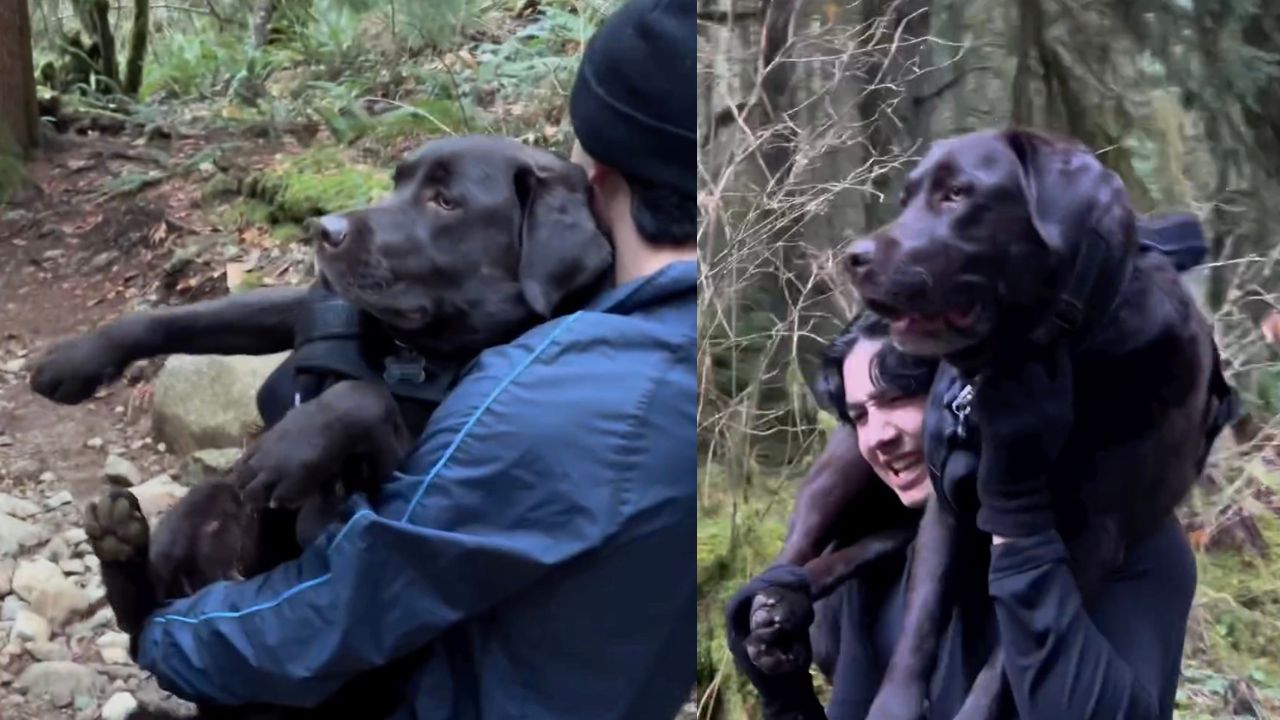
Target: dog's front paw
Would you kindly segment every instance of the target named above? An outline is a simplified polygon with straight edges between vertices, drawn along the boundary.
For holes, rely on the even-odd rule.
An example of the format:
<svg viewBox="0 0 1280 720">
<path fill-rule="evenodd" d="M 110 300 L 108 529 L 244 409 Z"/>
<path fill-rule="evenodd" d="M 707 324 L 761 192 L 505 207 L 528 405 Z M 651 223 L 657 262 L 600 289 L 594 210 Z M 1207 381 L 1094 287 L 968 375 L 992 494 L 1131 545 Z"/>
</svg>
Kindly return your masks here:
<svg viewBox="0 0 1280 720">
<path fill-rule="evenodd" d="M 776 586 L 764 589 L 753 598 L 749 622 L 749 633 L 743 644 L 752 663 L 769 675 L 783 674 L 807 669 L 813 659 L 809 639 L 809 626 L 814 615 L 810 599 L 802 593 Z"/>
<path fill-rule="evenodd" d="M 294 408 L 279 422 L 255 441 L 238 460 L 233 469 L 234 480 L 251 507 L 269 507 L 298 508 L 321 488 L 340 479 L 341 462 L 346 455 L 348 443 L 339 423 L 332 422 L 324 407 L 313 402 Z"/>
<path fill-rule="evenodd" d="M 925 685 L 916 682 L 896 681 L 886 679 L 873 702 L 867 716 L 867 720 L 922 720 L 925 716 Z"/>
<path fill-rule="evenodd" d="M 123 354 L 116 344 L 100 333 L 94 332 L 58 343 L 41 356 L 35 365 L 29 379 L 29 384 L 32 390 L 42 396 L 61 404 L 77 404 L 93 396 L 99 388 L 116 380 L 122 375 L 127 364 Z"/>
<path fill-rule="evenodd" d="M 150 529 L 136 497 L 129 491 L 119 488 L 113 488 L 103 498 L 89 502 L 84 515 L 84 528 L 93 551 L 100 561 L 107 563 L 125 563 L 146 558 L 150 537 Z"/>
</svg>

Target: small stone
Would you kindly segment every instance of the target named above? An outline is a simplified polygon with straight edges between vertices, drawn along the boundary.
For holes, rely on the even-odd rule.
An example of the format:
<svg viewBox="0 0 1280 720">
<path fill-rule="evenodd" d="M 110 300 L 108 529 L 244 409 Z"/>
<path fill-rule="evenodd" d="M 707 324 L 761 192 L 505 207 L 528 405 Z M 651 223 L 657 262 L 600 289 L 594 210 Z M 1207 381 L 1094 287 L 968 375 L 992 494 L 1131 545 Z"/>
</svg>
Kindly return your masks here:
<svg viewBox="0 0 1280 720">
<path fill-rule="evenodd" d="M 130 642 L 129 635 L 123 632 L 110 631 L 105 633 L 95 641 L 95 645 L 99 648 L 119 648 L 128 649 Z"/>
<path fill-rule="evenodd" d="M 28 609 L 19 610 L 10 633 L 10 641 L 16 640 L 24 642 L 44 642 L 49 640 L 51 636 L 51 629 L 48 621 L 36 613 Z"/>
<path fill-rule="evenodd" d="M 74 501 L 73 497 L 69 491 L 64 490 L 55 494 L 47 499 L 44 503 L 45 509 L 50 510 L 58 508 L 63 506 L 72 504 Z"/>
<path fill-rule="evenodd" d="M 87 267 L 88 271 L 93 272 L 101 271 L 111 264 L 115 259 L 116 255 L 109 251 L 98 254 L 88 262 Z"/>
<path fill-rule="evenodd" d="M 167 449 L 166 443 L 163 442 L 159 442 L 156 447 L 158 452 L 165 453 Z"/>
<path fill-rule="evenodd" d="M 16 555 L 21 550 L 36 544 L 42 539 L 43 531 L 40 527 L 28 522 L 11 517 L 5 514 L 0 514 L 0 558 Z"/>
<path fill-rule="evenodd" d="M 166 474 L 160 474 L 141 484 L 129 490 L 134 494 L 144 515 L 153 527 L 161 515 L 175 504 L 187 493 L 189 489 L 174 481 L 172 477 Z"/>
<path fill-rule="evenodd" d="M 104 445 L 104 441 L 99 437 L 93 437 L 86 441 L 85 446 L 90 449 L 100 449 Z"/>
<path fill-rule="evenodd" d="M 95 556 L 97 555 L 89 554 L 82 559 L 88 569 L 95 572 L 100 569 L 101 561 Z"/>
<path fill-rule="evenodd" d="M 108 456 L 104 464 L 103 471 L 104 478 L 110 484 L 122 487 L 130 487 L 140 484 L 143 479 L 141 471 L 130 461 L 118 455 L 113 454 Z"/>
<path fill-rule="evenodd" d="M 86 570 L 86 566 L 83 560 L 76 558 L 67 558 L 58 563 L 59 568 L 65 573 L 69 575 L 78 575 L 83 574 Z"/>
<path fill-rule="evenodd" d="M 71 548 L 61 536 L 56 536 L 48 542 L 42 552 L 42 556 L 51 562 L 58 563 L 71 557 Z"/>
<path fill-rule="evenodd" d="M 103 706 L 101 712 L 101 720 L 126 720 L 138 707 L 138 701 L 129 692 L 117 692 L 109 698 Z"/>
<path fill-rule="evenodd" d="M 8 471 L 10 476 L 18 478 L 29 478 L 36 477 L 40 475 L 44 467 L 40 461 L 30 458 L 24 458 L 15 461 L 10 464 Z"/>
<path fill-rule="evenodd" d="M 39 475 L 38 481 L 43 484 L 50 484 L 57 481 L 57 475 L 51 471 L 45 471 Z"/>
<path fill-rule="evenodd" d="M 88 541 L 88 537 L 86 531 L 82 528 L 76 527 L 64 531 L 61 536 L 68 546 L 73 548 Z"/>
<path fill-rule="evenodd" d="M 66 661 L 71 660 L 71 653 L 64 640 L 58 638 L 50 641 L 30 643 L 26 647 L 27 652 L 38 661 Z"/>
<path fill-rule="evenodd" d="M 16 568 L 16 560 L 11 558 L 0 558 L 0 597 L 4 597 L 10 593 L 12 589 L 12 580 L 14 572 Z"/>
<path fill-rule="evenodd" d="M 38 505 L 30 501 L 10 495 L 6 495 L 0 494 L 0 514 L 7 515 L 19 519 L 27 519 L 41 512 Z"/>
<path fill-rule="evenodd" d="M 211 473 L 216 474 L 224 474 L 230 471 L 243 452 L 241 448 L 206 449 L 194 452 L 189 455 L 187 465 L 197 478 Z"/>
<path fill-rule="evenodd" d="M 114 611 L 109 606 L 101 608 L 90 618 L 67 627 L 67 635 L 75 637 L 93 634 L 100 630 L 111 626 L 115 620 Z"/>
<path fill-rule="evenodd" d="M 17 374 L 21 373 L 25 365 L 25 360 L 19 358 L 17 359 L 10 360 L 0 365 L 0 369 L 6 373 Z"/>
<path fill-rule="evenodd" d="M 104 599 L 106 595 L 105 587 L 99 578 L 94 578 L 84 590 L 91 606 Z"/>
<path fill-rule="evenodd" d="M 101 648 L 99 652 L 102 658 L 103 662 L 113 665 L 122 665 L 131 664 L 132 660 L 127 649 L 123 648 L 107 647 L 109 648 Z"/>
<path fill-rule="evenodd" d="M 76 696 L 81 695 L 91 698 L 104 691 L 106 686 L 106 680 L 92 669 L 69 661 L 45 661 L 35 663 L 25 669 L 14 682 L 15 687 L 26 690 L 29 697 L 47 698 L 57 707 L 67 707 L 73 703 Z"/>
<path fill-rule="evenodd" d="M 16 595 L 7 595 L 0 605 L 0 621 L 16 621 L 19 612 L 28 607 L 27 603 Z"/>
<path fill-rule="evenodd" d="M 22 561 L 16 569 L 13 581 L 13 589 L 16 595 L 29 602 L 32 610 L 47 619 L 56 628 L 64 627 L 69 620 L 86 612 L 95 601 L 87 592 L 65 577 L 57 565 L 43 558 Z"/>
</svg>

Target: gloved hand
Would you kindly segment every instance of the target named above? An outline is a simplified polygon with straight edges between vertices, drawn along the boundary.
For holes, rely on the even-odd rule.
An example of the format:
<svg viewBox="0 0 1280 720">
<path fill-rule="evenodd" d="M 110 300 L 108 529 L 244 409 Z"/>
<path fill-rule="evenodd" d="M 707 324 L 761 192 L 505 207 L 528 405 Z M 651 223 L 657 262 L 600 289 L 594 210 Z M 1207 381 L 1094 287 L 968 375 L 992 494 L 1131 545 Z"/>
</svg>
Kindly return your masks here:
<svg viewBox="0 0 1280 720">
<path fill-rule="evenodd" d="M 768 674 L 752 663 L 744 642 L 750 633 L 750 621 L 753 601 L 758 594 L 772 588 L 808 595 L 810 591 L 809 582 L 802 569 L 795 565 L 774 565 L 747 583 L 726 603 L 726 627 L 727 643 L 739 672 L 748 678 L 759 694 L 765 720 L 825 720 L 825 711 L 817 697 L 807 665 L 794 671 L 778 674 Z M 812 621 L 812 611 L 810 607 L 808 621 L 803 623 L 807 627 Z"/>
<path fill-rule="evenodd" d="M 1030 536 L 1054 528 L 1054 520 L 1047 478 L 1069 436 L 1073 423 L 1073 391 L 1071 363 L 1065 343 L 1058 343 L 1041 356 L 1032 358 L 1020 366 L 995 373 L 983 379 L 975 394 L 973 408 L 982 443 L 978 472 L 978 527 L 995 536 L 1010 538 Z"/>
</svg>

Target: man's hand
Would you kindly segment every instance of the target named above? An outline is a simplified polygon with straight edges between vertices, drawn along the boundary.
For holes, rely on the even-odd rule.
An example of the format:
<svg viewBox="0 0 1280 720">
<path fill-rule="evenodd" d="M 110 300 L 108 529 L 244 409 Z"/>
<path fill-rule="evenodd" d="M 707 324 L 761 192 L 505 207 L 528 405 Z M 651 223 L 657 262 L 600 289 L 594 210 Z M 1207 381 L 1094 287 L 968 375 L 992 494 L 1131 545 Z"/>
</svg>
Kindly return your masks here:
<svg viewBox="0 0 1280 720">
<path fill-rule="evenodd" d="M 1070 433 L 1073 423 L 1072 371 L 1065 344 L 1060 343 L 1044 356 L 1033 358 L 1018 367 L 984 378 L 974 398 L 974 413 L 980 428 L 982 443 L 978 474 L 979 509 L 977 523 L 981 529 L 1002 540 L 1032 535 L 1054 528 L 1054 516 L 1046 479 Z"/>
</svg>

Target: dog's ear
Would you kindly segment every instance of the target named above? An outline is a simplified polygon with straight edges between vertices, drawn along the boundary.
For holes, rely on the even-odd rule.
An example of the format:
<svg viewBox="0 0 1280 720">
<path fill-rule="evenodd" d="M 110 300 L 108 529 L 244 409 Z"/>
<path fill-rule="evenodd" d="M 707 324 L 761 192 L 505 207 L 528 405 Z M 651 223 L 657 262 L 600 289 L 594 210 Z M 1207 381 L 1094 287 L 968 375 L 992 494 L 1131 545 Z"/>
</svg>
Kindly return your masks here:
<svg viewBox="0 0 1280 720">
<path fill-rule="evenodd" d="M 515 182 L 521 210 L 519 278 L 524 296 L 531 307 L 541 316 L 548 319 L 565 298 L 596 284 L 613 265 L 613 248 L 598 227 L 591 212 L 589 186 L 585 171 L 567 160 L 549 161 L 534 159 L 518 167 Z"/>
<path fill-rule="evenodd" d="M 1021 165 L 1023 188 L 1027 201 L 1032 223 L 1057 260 L 1071 259 L 1079 249 L 1076 244 L 1090 231 L 1100 233 L 1115 254 L 1127 255 L 1137 247 L 1136 218 L 1132 211 L 1123 183 L 1117 174 L 1104 166 L 1087 147 L 1073 140 L 1053 138 L 1028 130 L 1014 129 L 1005 132 L 1005 138 Z"/>
</svg>

